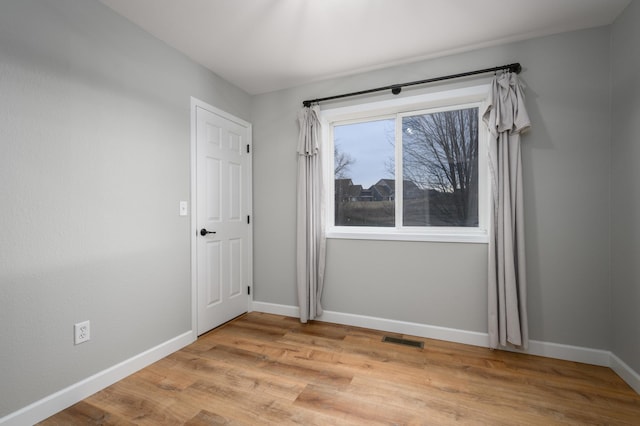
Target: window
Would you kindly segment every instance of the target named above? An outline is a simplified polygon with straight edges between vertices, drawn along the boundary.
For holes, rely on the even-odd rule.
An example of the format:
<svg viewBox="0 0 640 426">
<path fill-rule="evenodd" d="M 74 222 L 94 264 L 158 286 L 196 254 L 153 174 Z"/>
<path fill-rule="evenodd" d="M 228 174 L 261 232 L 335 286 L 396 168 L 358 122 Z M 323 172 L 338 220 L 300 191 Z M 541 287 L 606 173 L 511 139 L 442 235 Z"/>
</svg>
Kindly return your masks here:
<svg viewBox="0 0 640 426">
<path fill-rule="evenodd" d="M 325 155 L 327 204 L 329 208 L 327 236 L 331 238 L 397 239 L 408 240 L 486 242 L 487 205 L 486 136 L 480 125 L 480 104 L 488 92 L 488 86 L 479 86 L 381 102 L 325 110 L 321 113 L 325 122 L 323 141 L 329 155 Z"/>
</svg>

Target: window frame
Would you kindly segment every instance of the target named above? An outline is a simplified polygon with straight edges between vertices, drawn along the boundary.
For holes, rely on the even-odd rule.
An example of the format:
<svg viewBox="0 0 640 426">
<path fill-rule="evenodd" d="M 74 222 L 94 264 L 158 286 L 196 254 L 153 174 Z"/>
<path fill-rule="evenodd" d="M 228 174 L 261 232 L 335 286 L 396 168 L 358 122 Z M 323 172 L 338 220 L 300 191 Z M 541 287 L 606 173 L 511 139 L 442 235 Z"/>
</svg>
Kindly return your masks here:
<svg viewBox="0 0 640 426">
<path fill-rule="evenodd" d="M 480 116 L 482 109 L 482 105 L 489 93 L 490 85 L 486 84 L 464 88 L 451 89 L 382 101 L 375 101 L 354 105 L 325 109 L 321 110 L 322 132 L 323 162 L 325 197 L 325 233 L 327 238 L 344 239 L 415 241 L 478 243 L 488 243 L 488 227 L 490 191 L 488 168 L 488 130 L 483 128 L 481 116 L 478 121 L 478 165 L 478 219 L 479 223 L 477 227 L 401 226 L 403 210 L 402 129 L 402 118 L 407 116 L 476 107 Z M 395 201 L 395 209 L 396 227 L 335 226 L 335 195 L 334 150 L 334 126 L 375 120 L 395 117 L 395 172 L 396 192 L 399 196 Z"/>
</svg>

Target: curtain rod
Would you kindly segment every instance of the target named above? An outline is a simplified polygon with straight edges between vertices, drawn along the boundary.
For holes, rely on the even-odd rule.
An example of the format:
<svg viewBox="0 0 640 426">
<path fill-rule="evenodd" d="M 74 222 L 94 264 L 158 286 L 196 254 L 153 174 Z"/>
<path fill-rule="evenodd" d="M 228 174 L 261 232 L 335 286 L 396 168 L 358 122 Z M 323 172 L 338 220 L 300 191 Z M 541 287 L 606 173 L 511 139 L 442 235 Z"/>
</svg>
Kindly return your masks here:
<svg viewBox="0 0 640 426">
<path fill-rule="evenodd" d="M 422 80 L 398 84 L 390 85 L 382 87 L 349 93 L 303 101 L 303 107 L 309 107 L 314 103 L 318 103 L 324 101 L 356 96 L 366 94 L 387 90 L 391 90 L 394 95 L 398 95 L 404 87 L 423 84 L 469 76 L 479 74 L 504 70 L 518 74 L 521 72 L 522 68 L 520 63 L 514 63 L 506 65 L 466 72 Z"/>
</svg>

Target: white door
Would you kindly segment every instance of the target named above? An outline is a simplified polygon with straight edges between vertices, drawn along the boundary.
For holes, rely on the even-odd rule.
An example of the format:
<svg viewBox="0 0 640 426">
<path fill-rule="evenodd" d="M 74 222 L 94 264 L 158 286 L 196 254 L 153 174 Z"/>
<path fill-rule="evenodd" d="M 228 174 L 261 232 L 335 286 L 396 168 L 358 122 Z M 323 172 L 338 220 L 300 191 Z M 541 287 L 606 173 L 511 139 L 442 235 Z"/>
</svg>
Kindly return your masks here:
<svg viewBox="0 0 640 426">
<path fill-rule="evenodd" d="M 250 220 L 251 186 L 251 169 L 250 148 L 251 128 L 250 124 L 221 113 L 213 112 L 196 105 L 196 242 L 197 334 L 200 335 L 248 311 L 249 303 L 251 232 Z"/>
</svg>

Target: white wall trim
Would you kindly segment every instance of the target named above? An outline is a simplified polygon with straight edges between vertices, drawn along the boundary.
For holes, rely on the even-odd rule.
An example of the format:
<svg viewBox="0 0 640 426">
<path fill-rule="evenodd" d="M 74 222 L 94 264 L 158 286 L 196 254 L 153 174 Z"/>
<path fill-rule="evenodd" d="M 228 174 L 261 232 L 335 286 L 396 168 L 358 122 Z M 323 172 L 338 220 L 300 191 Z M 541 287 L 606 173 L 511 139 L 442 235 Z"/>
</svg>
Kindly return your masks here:
<svg viewBox="0 0 640 426">
<path fill-rule="evenodd" d="M 37 423 L 126 377 L 180 349 L 186 346 L 194 341 L 193 332 L 188 331 L 154 347 L 65 388 L 10 414 L 0 419 L 0 425 L 7 426 L 16 426 Z"/>
<path fill-rule="evenodd" d="M 640 395 L 640 374 L 632 369 L 632 368 L 619 358 L 615 354 L 611 353 L 611 358 L 610 367 L 631 387 Z"/>
<path fill-rule="evenodd" d="M 196 150 L 197 142 L 197 109 L 203 102 L 196 98 L 192 97 L 190 99 L 190 196 L 191 198 L 189 219 L 190 219 L 190 268 L 191 276 L 191 327 L 194 341 L 197 337 L 197 261 L 196 257 L 197 249 L 197 234 L 196 211 L 197 180 L 196 169 L 197 154 Z"/>
<path fill-rule="evenodd" d="M 484 333 L 469 331 L 402 321 L 329 311 L 324 311 L 323 315 L 317 319 L 323 321 L 366 328 L 427 338 L 487 347 L 489 342 L 488 335 Z"/>
<path fill-rule="evenodd" d="M 484 333 L 387 319 L 367 316 L 329 311 L 325 311 L 317 320 L 409 335 L 485 347 L 489 346 L 488 334 Z M 526 351 L 504 348 L 506 350 L 551 358 L 602 366 L 609 367 L 615 372 L 638 393 L 640 393 L 640 375 L 610 351 L 539 341 L 530 341 L 529 349 Z M 299 308 L 294 306 L 281 305 L 254 301 L 252 306 L 254 311 L 294 317 L 299 317 Z"/>
<path fill-rule="evenodd" d="M 525 351 L 509 348 L 503 348 L 506 350 L 557 359 L 608 367 L 610 366 L 610 360 L 611 352 L 604 350 L 594 349 L 576 346 L 531 340 L 529 343 L 529 349 Z"/>
<path fill-rule="evenodd" d="M 253 301 L 251 305 L 251 310 L 259 312 L 292 317 L 299 318 L 300 316 L 299 312 L 299 308 L 295 306 L 276 304 L 269 303 L 265 302 Z"/>
</svg>

